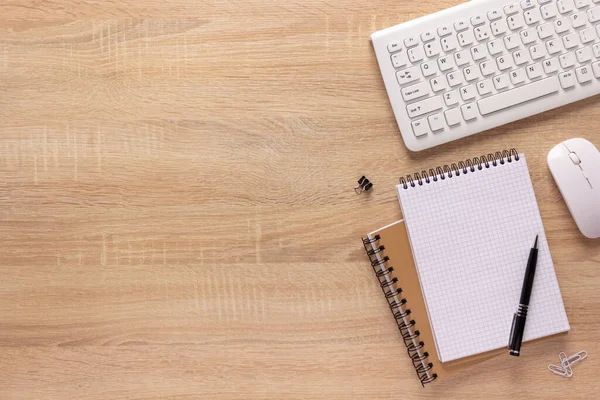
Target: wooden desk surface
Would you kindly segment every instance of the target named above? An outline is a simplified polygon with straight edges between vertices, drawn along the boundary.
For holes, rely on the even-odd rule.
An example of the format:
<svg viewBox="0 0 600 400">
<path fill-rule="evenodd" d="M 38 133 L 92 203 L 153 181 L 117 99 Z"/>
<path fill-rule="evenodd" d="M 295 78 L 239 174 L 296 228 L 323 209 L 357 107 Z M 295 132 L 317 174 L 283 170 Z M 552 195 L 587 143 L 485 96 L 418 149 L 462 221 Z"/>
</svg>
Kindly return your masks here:
<svg viewBox="0 0 600 400">
<path fill-rule="evenodd" d="M 81 0 L 25 0 L 0 3 L 0 399 L 191 399 L 306 398 L 325 399 L 472 398 L 593 398 L 600 389 L 600 242 L 581 237 L 548 171 L 544 160 L 552 145 L 580 135 L 600 144 L 600 99 L 592 99 L 421 153 L 409 153 L 402 142 L 389 105 L 369 39 L 373 31 L 457 4 L 460 0 L 386 1 L 377 0 L 299 1 Z M 420 387 L 361 247 L 360 235 L 401 217 L 393 186 L 403 174 L 513 146 L 526 153 L 572 328 L 570 335 L 534 346 L 521 359 L 503 357 L 426 390 Z M 545 370 L 561 350 L 574 352 L 586 348 L 591 355 L 568 381 Z M 365 173 L 376 185 L 371 195 L 355 196 L 352 186 Z"/>
</svg>

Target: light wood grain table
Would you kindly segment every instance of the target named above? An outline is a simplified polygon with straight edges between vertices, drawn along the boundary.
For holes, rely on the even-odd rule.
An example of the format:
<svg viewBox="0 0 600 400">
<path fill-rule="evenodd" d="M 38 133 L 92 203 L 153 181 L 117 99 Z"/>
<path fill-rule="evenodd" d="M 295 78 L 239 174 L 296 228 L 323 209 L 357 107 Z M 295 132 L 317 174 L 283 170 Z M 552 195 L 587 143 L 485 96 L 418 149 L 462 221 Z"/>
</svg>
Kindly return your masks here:
<svg viewBox="0 0 600 400">
<path fill-rule="evenodd" d="M 375 0 L 301 1 L 81 0 L 10 0 L 0 3 L 0 399 L 271 399 L 527 398 L 596 398 L 600 389 L 600 242 L 581 237 L 546 167 L 545 156 L 552 146 L 571 137 L 585 137 L 600 144 L 600 99 L 592 99 L 427 151 L 412 154 L 405 148 L 391 111 L 369 39 L 373 31 L 460 3 L 456 0 L 392 1 Z M 440 384 L 421 389 L 362 248 L 361 235 L 401 217 L 393 186 L 403 174 L 513 146 L 526 153 L 572 328 L 571 334 L 534 346 L 520 359 L 500 357 Z M 546 369 L 561 350 L 572 352 L 586 348 L 590 355 L 569 380 L 551 375 Z M 352 186 L 364 173 L 376 184 L 371 195 L 356 196 Z"/>
</svg>

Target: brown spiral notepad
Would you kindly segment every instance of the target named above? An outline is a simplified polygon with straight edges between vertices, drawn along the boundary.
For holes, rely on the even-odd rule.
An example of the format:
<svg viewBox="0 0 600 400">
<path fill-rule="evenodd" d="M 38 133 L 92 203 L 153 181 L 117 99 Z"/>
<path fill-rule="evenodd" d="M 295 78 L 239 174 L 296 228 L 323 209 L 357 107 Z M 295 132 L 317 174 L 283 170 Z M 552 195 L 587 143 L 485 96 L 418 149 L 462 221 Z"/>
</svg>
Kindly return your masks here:
<svg viewBox="0 0 600 400">
<path fill-rule="evenodd" d="M 409 356 L 419 379 L 423 385 L 452 376 L 474 365 L 501 353 L 501 351 L 487 352 L 452 362 L 442 363 L 439 359 L 423 297 L 415 264 L 413 258 L 406 228 L 403 221 L 399 221 L 369 234 L 363 243 L 379 284 L 382 289 L 406 347 Z"/>
</svg>

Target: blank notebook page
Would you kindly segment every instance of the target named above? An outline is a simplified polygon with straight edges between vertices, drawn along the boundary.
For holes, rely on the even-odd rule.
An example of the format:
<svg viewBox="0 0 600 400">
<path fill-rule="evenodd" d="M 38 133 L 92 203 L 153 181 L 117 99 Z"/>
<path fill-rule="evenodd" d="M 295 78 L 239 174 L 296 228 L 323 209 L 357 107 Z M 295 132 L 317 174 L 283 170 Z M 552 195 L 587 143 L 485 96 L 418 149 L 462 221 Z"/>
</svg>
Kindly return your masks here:
<svg viewBox="0 0 600 400">
<path fill-rule="evenodd" d="M 524 341 L 564 332 L 570 329 L 525 158 L 520 154 L 519 159 L 479 169 L 434 182 L 397 187 L 437 348 L 441 361 L 446 362 L 507 346 L 513 315 L 517 311 L 528 256 L 537 234 L 539 234 L 539 251 L 537 267 L 524 336 Z"/>
</svg>

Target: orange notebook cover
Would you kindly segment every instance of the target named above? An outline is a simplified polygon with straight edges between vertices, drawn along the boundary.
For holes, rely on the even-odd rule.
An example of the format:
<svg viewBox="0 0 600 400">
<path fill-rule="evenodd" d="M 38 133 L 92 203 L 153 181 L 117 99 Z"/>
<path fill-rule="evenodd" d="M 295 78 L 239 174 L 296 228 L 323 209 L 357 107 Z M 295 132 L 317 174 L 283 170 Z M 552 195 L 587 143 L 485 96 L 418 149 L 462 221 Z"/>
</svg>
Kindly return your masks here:
<svg viewBox="0 0 600 400">
<path fill-rule="evenodd" d="M 408 354 L 412 361 L 418 377 L 423 385 L 447 378 L 490 358 L 503 353 L 503 350 L 496 350 L 449 362 L 443 363 L 439 360 L 425 304 L 404 221 L 399 221 L 368 234 L 368 238 L 362 241 L 378 281 L 387 300 L 406 346 Z"/>
</svg>

